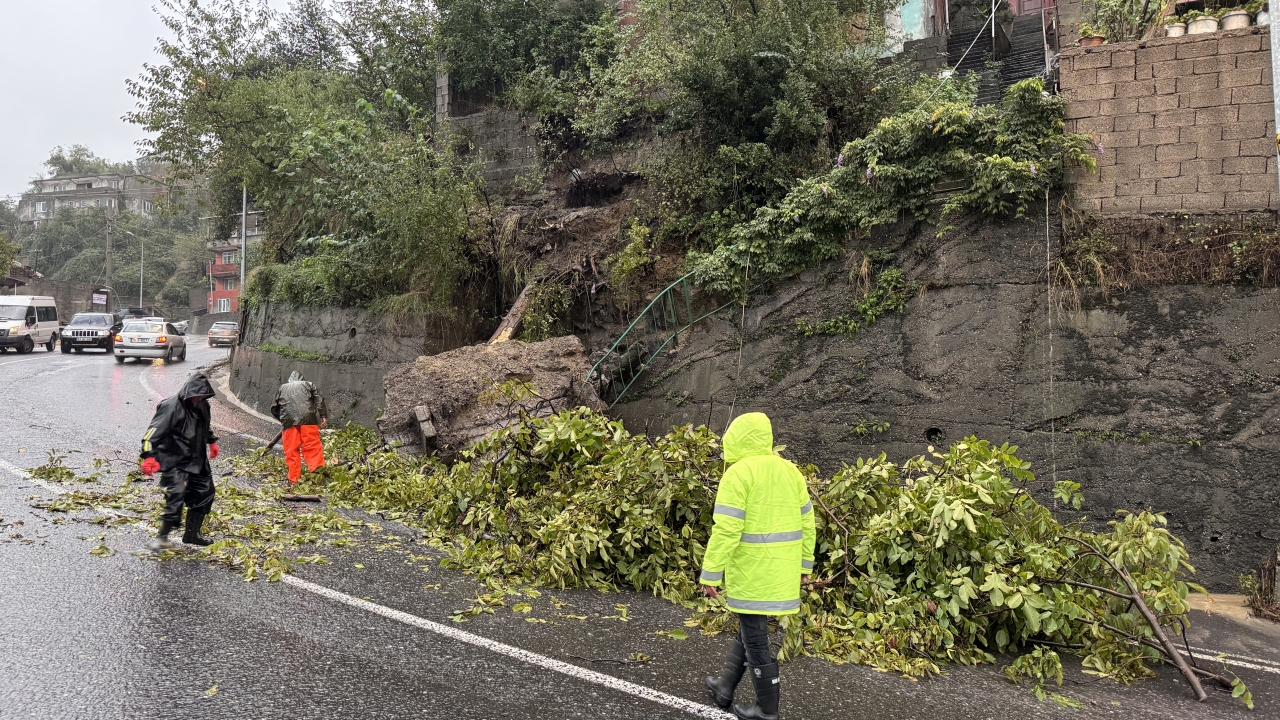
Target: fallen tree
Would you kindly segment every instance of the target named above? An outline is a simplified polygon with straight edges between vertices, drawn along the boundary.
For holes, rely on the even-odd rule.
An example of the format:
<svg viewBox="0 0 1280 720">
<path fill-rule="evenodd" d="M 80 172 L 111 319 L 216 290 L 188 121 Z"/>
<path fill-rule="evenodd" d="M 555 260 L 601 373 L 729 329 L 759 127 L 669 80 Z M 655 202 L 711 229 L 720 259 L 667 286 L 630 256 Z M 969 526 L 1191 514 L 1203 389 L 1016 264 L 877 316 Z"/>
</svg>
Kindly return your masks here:
<svg viewBox="0 0 1280 720">
<path fill-rule="evenodd" d="M 1089 532 L 1081 523 L 1062 524 L 1028 492 L 1036 480 L 1015 447 L 970 438 L 896 465 L 882 455 L 844 468 L 827 481 L 808 468 L 818 523 L 817 565 L 799 615 L 781 620 L 786 633 L 781 657 L 804 655 L 864 664 L 914 677 L 939 672 L 944 663 L 993 663 L 999 654 L 1020 656 L 1005 670 L 1011 678 L 1032 677 L 1041 696 L 1046 681 L 1061 680 L 1060 650 L 1082 656 L 1085 672 L 1125 682 L 1153 674 L 1150 663 L 1165 662 L 1177 667 L 1199 699 L 1207 697 L 1199 678 L 1219 683 L 1251 707 L 1252 700 L 1242 681 L 1189 663 L 1172 641 L 1187 622 L 1190 567 L 1183 544 L 1166 529 L 1164 516 L 1149 511 L 1121 514 L 1104 533 Z M 374 510 L 421 527 L 447 555 L 446 564 L 488 579 L 504 579 L 558 587 L 635 588 L 701 609 L 697 621 L 708 631 L 720 630 L 732 619 L 720 604 L 697 604 L 695 576 L 709 532 L 716 483 L 723 470 L 718 437 L 705 428 L 682 427 L 658 438 L 630 435 L 619 422 L 580 406 L 540 418 L 528 414 L 462 453 L 452 466 L 395 454 L 370 431 L 350 427 L 331 438 L 328 450 L 338 462 L 316 486 L 333 500 Z M 1063 480 L 1053 488 L 1056 501 L 1080 507 L 1079 485 Z"/>
</svg>

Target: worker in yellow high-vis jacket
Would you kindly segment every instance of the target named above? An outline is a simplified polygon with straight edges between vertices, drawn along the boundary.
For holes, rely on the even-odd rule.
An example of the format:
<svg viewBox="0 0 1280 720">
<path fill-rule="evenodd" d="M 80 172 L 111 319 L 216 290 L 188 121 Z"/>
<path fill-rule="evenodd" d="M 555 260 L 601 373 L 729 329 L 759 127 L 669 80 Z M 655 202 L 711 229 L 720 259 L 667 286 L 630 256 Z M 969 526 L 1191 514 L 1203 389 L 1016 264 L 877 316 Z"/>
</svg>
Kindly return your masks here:
<svg viewBox="0 0 1280 720">
<path fill-rule="evenodd" d="M 733 420 L 723 439 L 724 459 L 729 466 L 720 483 L 714 506 L 714 524 L 704 559 L 700 580 L 705 595 L 715 598 L 723 586 L 728 608 L 738 615 L 739 630 L 720 677 L 708 677 L 706 683 L 718 706 L 727 709 L 733 701 L 734 691 L 748 664 L 751 668 L 756 695 L 755 706 L 734 706 L 734 714 L 744 720 L 777 720 L 780 691 L 778 666 L 768 646 L 768 617 L 799 612 L 801 583 L 814 569 L 815 522 L 805 480 L 795 465 L 774 453 L 772 428 L 768 417 L 761 413 L 747 413 Z"/>
</svg>

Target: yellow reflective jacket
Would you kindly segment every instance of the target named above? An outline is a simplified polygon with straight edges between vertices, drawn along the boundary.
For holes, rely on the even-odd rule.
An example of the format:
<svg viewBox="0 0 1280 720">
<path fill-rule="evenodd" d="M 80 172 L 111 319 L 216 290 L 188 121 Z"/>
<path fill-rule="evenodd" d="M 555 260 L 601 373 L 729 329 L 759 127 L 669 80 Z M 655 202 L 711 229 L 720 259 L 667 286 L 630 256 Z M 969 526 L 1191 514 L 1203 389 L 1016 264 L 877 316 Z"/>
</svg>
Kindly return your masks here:
<svg viewBox="0 0 1280 720">
<path fill-rule="evenodd" d="M 775 615 L 798 613 L 801 575 L 811 572 L 814 565 L 815 522 L 805 480 L 794 464 L 774 454 L 771 421 L 762 413 L 747 413 L 734 420 L 723 438 L 725 460 L 730 466 L 721 480 L 715 501 L 713 529 L 704 558 L 700 583 L 715 586 L 724 584 L 729 609 L 736 613 Z"/>
</svg>

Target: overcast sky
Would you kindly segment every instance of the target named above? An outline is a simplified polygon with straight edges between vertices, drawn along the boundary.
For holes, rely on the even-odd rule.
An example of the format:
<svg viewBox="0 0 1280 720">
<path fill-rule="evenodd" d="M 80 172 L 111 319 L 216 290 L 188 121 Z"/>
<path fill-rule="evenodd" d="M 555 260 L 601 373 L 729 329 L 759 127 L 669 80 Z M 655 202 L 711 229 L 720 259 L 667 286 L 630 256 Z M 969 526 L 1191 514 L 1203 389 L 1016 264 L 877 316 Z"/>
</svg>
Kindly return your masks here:
<svg viewBox="0 0 1280 720">
<path fill-rule="evenodd" d="M 125 88 L 125 79 L 138 77 L 144 62 L 156 62 L 156 38 L 166 31 L 152 9 L 153 0 L 0 0 L 0 196 L 21 194 L 55 145 L 87 144 L 97 155 L 113 160 L 129 160 L 137 157 L 136 141 L 144 136 L 139 128 L 120 120 L 135 105 Z M 287 0 L 270 3 L 276 8 L 288 7 Z"/>
</svg>

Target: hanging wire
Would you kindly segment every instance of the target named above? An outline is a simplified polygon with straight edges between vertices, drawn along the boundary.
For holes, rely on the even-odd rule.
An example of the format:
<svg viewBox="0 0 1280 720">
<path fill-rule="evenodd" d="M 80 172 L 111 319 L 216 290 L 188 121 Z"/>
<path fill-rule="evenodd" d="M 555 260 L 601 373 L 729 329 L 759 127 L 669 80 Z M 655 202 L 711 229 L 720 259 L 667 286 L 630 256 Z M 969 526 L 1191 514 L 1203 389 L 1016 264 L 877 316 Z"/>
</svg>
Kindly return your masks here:
<svg viewBox="0 0 1280 720">
<path fill-rule="evenodd" d="M 936 86 L 934 90 L 914 111 L 922 109 L 955 74 L 955 69 L 962 65 L 965 59 L 976 43 L 977 40 L 982 37 L 988 24 L 994 22 L 995 16 L 995 10 L 999 8 L 1000 2 L 998 1 L 993 6 L 992 12 L 988 19 L 978 31 L 956 65 L 952 70 L 952 74 L 947 76 Z"/>
<path fill-rule="evenodd" d="M 740 382 L 742 366 L 743 350 L 745 343 L 745 310 L 748 298 L 744 295 L 741 311 L 739 338 L 739 349 L 734 394 L 726 422 L 725 431 L 727 432 L 729 426 L 734 418 L 734 409 L 738 392 L 740 387 Z M 748 253 L 746 265 L 744 269 L 744 294 L 749 286 L 750 253 Z"/>
<path fill-rule="evenodd" d="M 1056 456 L 1056 425 L 1054 401 L 1053 342 L 1053 280 L 1051 256 L 1050 209 L 1050 191 L 1046 184 L 1045 193 L 1045 232 L 1046 254 L 1046 286 L 1048 335 L 1047 352 L 1048 395 L 1046 405 L 1046 413 L 1049 417 L 1050 423 L 1050 435 L 1052 478 L 1056 487 L 1057 479 Z M 1055 497 L 1055 506 L 1057 501 Z"/>
</svg>

